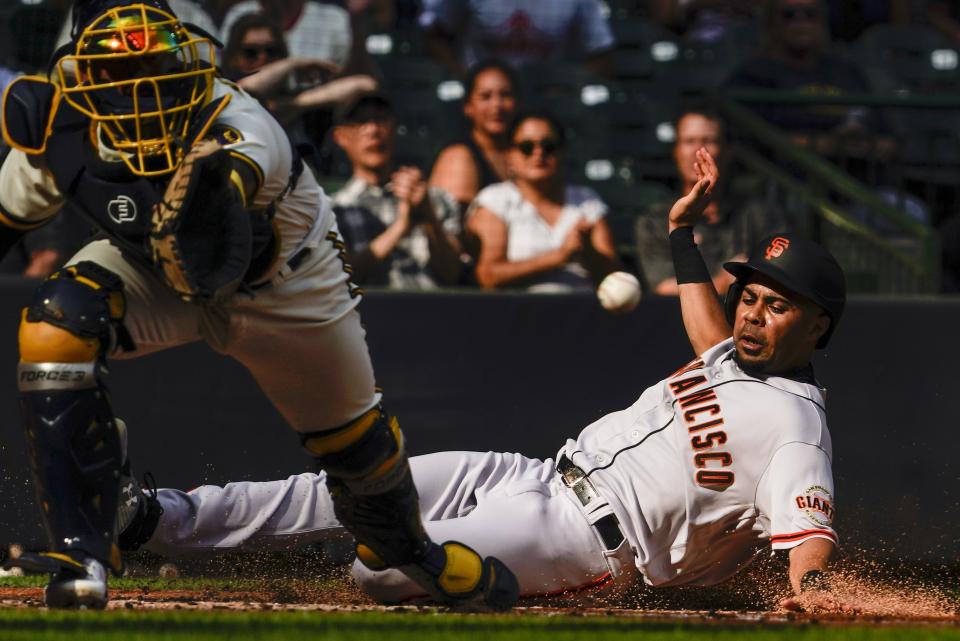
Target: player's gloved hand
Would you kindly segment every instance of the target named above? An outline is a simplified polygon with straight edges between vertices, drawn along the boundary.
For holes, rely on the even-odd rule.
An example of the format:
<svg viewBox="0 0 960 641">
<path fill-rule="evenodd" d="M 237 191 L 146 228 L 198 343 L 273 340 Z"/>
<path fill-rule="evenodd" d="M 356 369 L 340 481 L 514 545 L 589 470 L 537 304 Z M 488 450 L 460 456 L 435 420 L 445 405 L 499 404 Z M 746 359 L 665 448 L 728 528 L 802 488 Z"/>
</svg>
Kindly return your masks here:
<svg viewBox="0 0 960 641">
<path fill-rule="evenodd" d="M 249 267 L 252 242 L 252 235 L 249 217 L 230 180 L 231 162 L 229 154 L 217 142 L 206 140 L 194 146 L 172 176 L 161 201 L 153 209 L 149 242 L 153 262 L 160 270 L 168 285 L 185 301 L 211 302 L 223 299 L 235 291 Z"/>
</svg>

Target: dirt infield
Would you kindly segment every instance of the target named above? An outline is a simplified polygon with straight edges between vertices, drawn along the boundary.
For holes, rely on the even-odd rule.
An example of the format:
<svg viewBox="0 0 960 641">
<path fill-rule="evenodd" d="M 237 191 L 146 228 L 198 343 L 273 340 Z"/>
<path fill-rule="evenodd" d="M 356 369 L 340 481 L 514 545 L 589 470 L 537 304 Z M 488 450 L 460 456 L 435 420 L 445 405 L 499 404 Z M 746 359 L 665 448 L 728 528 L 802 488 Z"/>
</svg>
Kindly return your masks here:
<svg viewBox="0 0 960 641">
<path fill-rule="evenodd" d="M 632 607 L 589 607 L 569 600 L 563 604 L 546 606 L 524 601 L 505 616 L 542 616 L 615 617 L 661 623 L 733 625 L 808 625 L 812 623 L 836 626 L 865 626 L 931 625 L 960 628 L 960 616 L 955 609 L 937 609 L 945 606 L 906 594 L 897 596 L 886 594 L 879 601 L 875 595 L 872 602 L 860 601 L 865 607 L 859 612 L 851 614 L 819 613 L 797 613 L 780 610 L 667 609 Z M 312 591 L 303 591 L 304 586 L 293 585 L 285 590 L 275 586 L 257 591 L 209 588 L 196 590 L 142 588 L 112 590 L 109 610 L 277 611 L 360 612 L 436 613 L 444 608 L 417 605 L 389 606 L 377 605 L 351 587 L 326 587 Z M 9 588 L 0 588 L 0 609 L 31 609 L 43 607 L 42 588 Z"/>
<path fill-rule="evenodd" d="M 960 588 L 957 567 L 919 568 L 895 564 L 841 562 L 832 578 L 833 592 L 840 601 L 855 605 L 855 611 L 842 614 L 821 612 L 793 613 L 778 608 L 779 600 L 790 592 L 785 579 L 785 567 L 775 559 L 761 559 L 732 581 L 710 588 L 653 589 L 641 587 L 615 597 L 594 593 L 581 593 L 535 600 L 527 599 L 505 616 L 541 616 L 613 617 L 641 621 L 699 625 L 805 625 L 813 623 L 840 626 L 866 626 L 929 625 L 960 629 Z M 159 560 L 146 558 L 131 575 L 112 581 L 110 610 L 269 611 L 434 613 L 444 609 L 419 605 L 385 606 L 375 604 L 349 579 L 349 566 L 321 564 L 312 556 L 269 555 L 261 557 L 225 556 L 214 562 L 186 563 L 165 572 Z M 42 577 L 0 578 L 0 610 L 43 608 Z M 176 577 L 158 579 L 158 574 Z"/>
</svg>

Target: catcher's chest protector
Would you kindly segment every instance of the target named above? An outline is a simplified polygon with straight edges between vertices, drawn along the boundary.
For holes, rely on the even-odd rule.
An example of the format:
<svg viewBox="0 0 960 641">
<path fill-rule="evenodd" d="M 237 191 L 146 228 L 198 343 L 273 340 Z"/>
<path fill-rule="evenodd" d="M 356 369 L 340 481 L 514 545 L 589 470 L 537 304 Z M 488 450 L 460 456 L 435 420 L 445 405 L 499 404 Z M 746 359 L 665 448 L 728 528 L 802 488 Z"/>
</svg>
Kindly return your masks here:
<svg viewBox="0 0 960 641">
<path fill-rule="evenodd" d="M 91 132 L 90 121 L 65 103 L 61 103 L 44 159 L 55 180 L 58 188 L 70 204 L 112 239 L 119 240 L 122 247 L 149 261 L 150 256 L 146 248 L 145 239 L 150 229 L 151 209 L 161 198 L 170 176 L 151 179 L 138 177 L 128 171 L 123 163 L 102 161 L 90 140 Z"/>
</svg>

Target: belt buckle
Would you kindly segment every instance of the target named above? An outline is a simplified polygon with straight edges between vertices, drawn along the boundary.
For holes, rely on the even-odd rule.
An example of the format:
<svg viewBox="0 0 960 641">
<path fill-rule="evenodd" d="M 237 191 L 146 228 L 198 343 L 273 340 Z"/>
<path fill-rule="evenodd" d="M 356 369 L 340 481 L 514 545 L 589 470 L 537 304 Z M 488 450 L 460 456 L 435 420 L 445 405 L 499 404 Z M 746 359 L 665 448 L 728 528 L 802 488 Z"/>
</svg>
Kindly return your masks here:
<svg viewBox="0 0 960 641">
<path fill-rule="evenodd" d="M 574 492 L 580 502 L 584 506 L 589 505 L 594 499 L 598 498 L 598 494 L 590 481 L 584 478 L 579 481 L 570 487 Z"/>
</svg>

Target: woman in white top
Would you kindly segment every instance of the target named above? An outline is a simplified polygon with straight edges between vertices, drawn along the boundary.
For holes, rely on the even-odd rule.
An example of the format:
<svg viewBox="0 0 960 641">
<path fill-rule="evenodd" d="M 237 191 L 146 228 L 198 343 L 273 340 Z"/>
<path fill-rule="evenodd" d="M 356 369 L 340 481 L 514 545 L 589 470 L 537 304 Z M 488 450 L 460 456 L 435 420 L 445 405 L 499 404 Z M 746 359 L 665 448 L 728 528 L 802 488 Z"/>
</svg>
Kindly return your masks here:
<svg viewBox="0 0 960 641">
<path fill-rule="evenodd" d="M 566 184 L 562 171 L 563 129 L 551 114 L 544 112 L 526 112 L 518 115 L 507 131 L 511 146 L 507 156 L 511 180 L 491 185 L 479 192 L 469 212 L 467 224 L 470 231 L 478 237 L 481 245 L 476 267 L 476 279 L 482 287 L 489 289 L 511 286 L 556 291 L 594 288 L 603 277 L 619 267 L 609 227 L 604 219 L 608 208 L 593 190 L 587 187 Z"/>
</svg>

